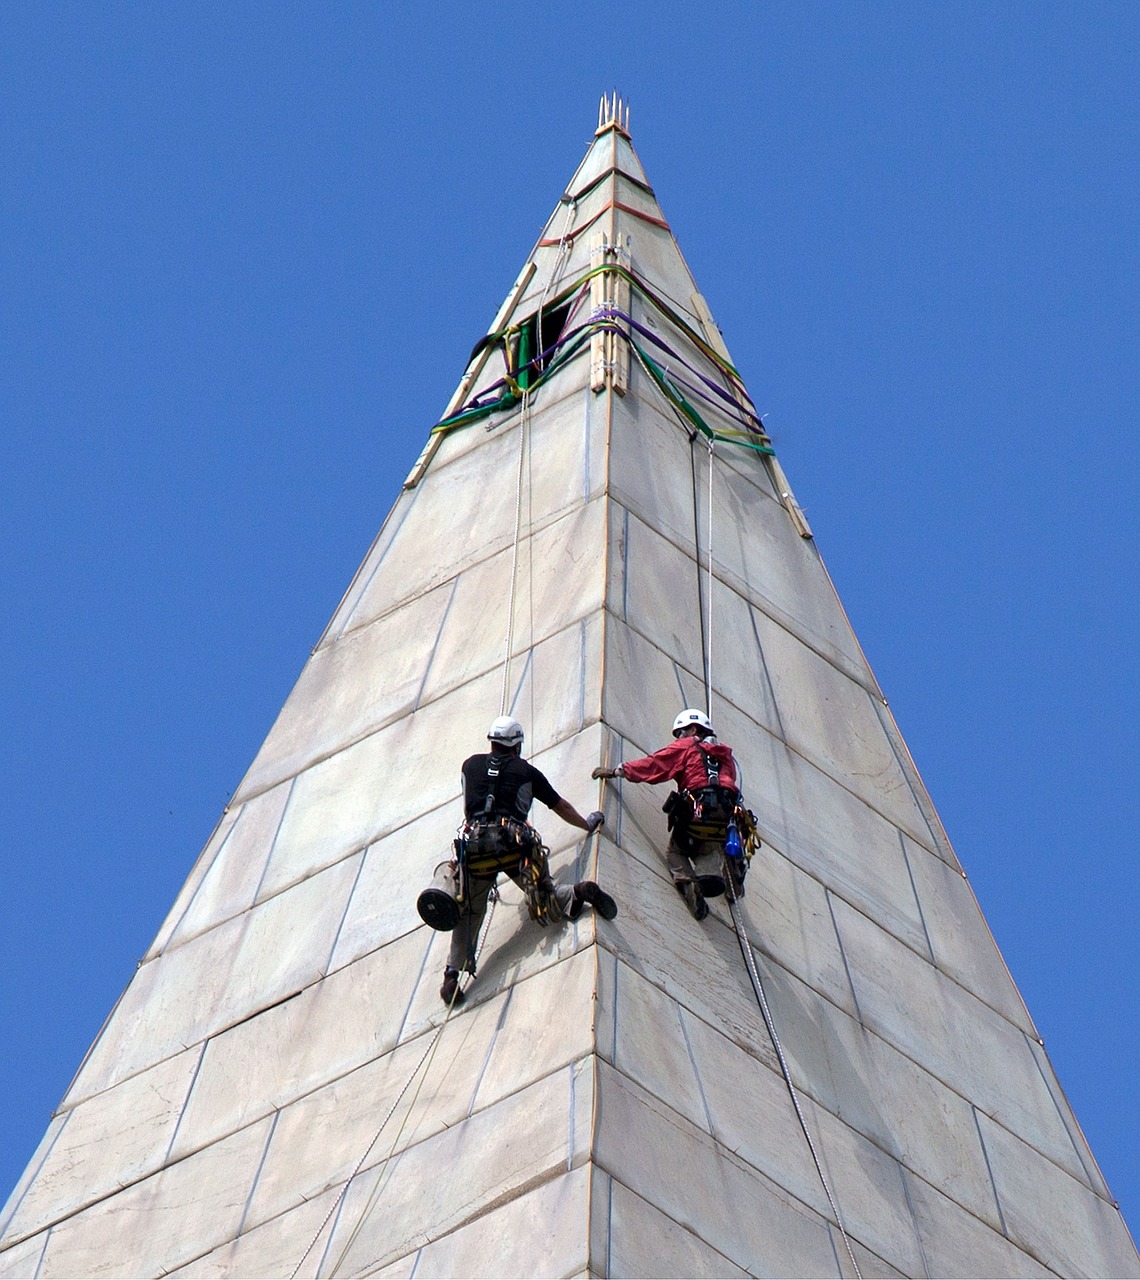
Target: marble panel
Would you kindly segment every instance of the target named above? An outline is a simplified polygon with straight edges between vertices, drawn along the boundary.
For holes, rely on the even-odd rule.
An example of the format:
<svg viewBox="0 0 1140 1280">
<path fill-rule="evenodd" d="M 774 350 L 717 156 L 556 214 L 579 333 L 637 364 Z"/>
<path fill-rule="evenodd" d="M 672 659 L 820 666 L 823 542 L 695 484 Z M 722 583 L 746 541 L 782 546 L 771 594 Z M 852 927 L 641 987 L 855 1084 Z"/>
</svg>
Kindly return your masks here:
<svg viewBox="0 0 1140 1280">
<path fill-rule="evenodd" d="M 19 1232 L 10 1232 L 9 1227 L 19 1212 L 23 1201 L 34 1183 L 35 1179 L 50 1157 L 52 1150 L 71 1116 L 71 1111 L 61 1111 L 53 1114 L 45 1133 L 0 1212 L 0 1249 L 8 1247 L 15 1238 L 31 1229 L 25 1225 Z"/>
<path fill-rule="evenodd" d="M 472 1098 L 473 1111 L 488 1106 L 570 1062 L 586 1057 L 594 1048 L 592 1025 L 597 980 L 597 956 L 592 948 L 549 967 L 508 989 L 507 1002 L 501 1012 L 494 1041 Z"/>
<path fill-rule="evenodd" d="M 307 663 L 242 784 L 241 795 L 250 795 L 296 774 L 315 761 L 324 759 L 415 707 L 443 621 L 452 604 L 453 584 L 447 583 L 405 601 L 402 607 L 342 636 L 333 643 L 317 649 Z"/>
<path fill-rule="evenodd" d="M 174 1164 L 54 1226 L 39 1274 L 45 1280 L 60 1277 L 161 1275 L 210 1251 L 236 1235 L 273 1122 L 269 1118 L 187 1159 Z"/>
<path fill-rule="evenodd" d="M 601 610 L 604 569 L 603 502 L 599 499 L 576 509 L 531 536 L 520 541 L 516 574 L 512 652 L 520 666 L 528 649 Z M 416 702 L 422 705 L 479 674 L 502 666 L 506 634 L 507 605 L 511 594 L 512 554 L 510 548 L 462 573 L 425 682 Z"/>
<path fill-rule="evenodd" d="M 320 977 L 330 955 L 359 865 L 359 857 L 347 860 L 142 966 L 136 973 L 63 1102 L 72 1105 L 297 992 Z"/>
<path fill-rule="evenodd" d="M 937 856 L 907 840 L 907 859 L 930 941 L 935 965 L 1031 1036 L 1037 1036 L 1034 1024 L 1004 962 L 969 884 L 960 872 Z"/>
<path fill-rule="evenodd" d="M 164 949 L 186 912 L 202 881 L 209 871 L 237 816 L 238 804 L 223 812 L 202 850 L 158 932 L 142 959 L 144 963 L 160 953 Z"/>
<path fill-rule="evenodd" d="M 979 1113 L 978 1121 L 989 1158 L 1007 1233 L 1011 1240 L 1044 1265 L 1060 1275 L 1140 1277 L 1140 1260 L 1120 1214 L 1109 1200 L 1103 1199 L 988 1116 Z"/>
<path fill-rule="evenodd" d="M 714 465 L 713 508 L 714 560 L 720 573 L 736 588 L 745 583 L 771 618 L 789 627 L 854 676 L 873 683 L 874 679 L 818 552 L 815 541 L 801 537 L 779 500 L 769 500 L 771 490 L 767 470 L 747 469 L 735 453 L 728 462 L 721 457 L 732 446 L 718 446 L 722 451 Z M 708 510 L 702 505 L 705 521 Z"/>
<path fill-rule="evenodd" d="M 372 1060 L 394 1047 L 408 1013 L 408 1004 L 422 970 L 429 940 L 424 929 L 406 935 L 305 989 L 291 999 L 275 1005 L 209 1039 L 171 1152 L 175 1158 L 213 1142 Z"/>
<path fill-rule="evenodd" d="M 616 157 L 609 139 L 605 138 L 592 144 L 567 186 L 566 191 L 573 194 L 582 191 L 614 167 Z M 564 207 L 560 203 L 547 226 L 547 232 L 556 231 L 560 233 Z"/>
<path fill-rule="evenodd" d="M 796 1198 L 826 1216 L 828 1205 L 782 1076 L 703 1021 L 687 1013 L 624 966 L 618 966 L 616 1005 L 607 966 L 603 966 L 599 1018 L 599 1049 L 610 1039 L 614 1062 L 626 1076 L 713 1137 L 726 1150 L 753 1166 Z M 819 1093 L 819 1063 L 812 1061 L 813 1073 L 799 1076 L 801 1103 L 851 1234 L 910 1274 L 915 1274 L 914 1230 L 896 1163 L 887 1153 L 832 1114 L 812 1105 L 803 1084 Z M 854 1027 L 850 1019 L 808 992 L 809 1007 L 802 1007 L 793 1018 L 787 1000 L 781 1001 L 780 1033 L 786 1048 L 815 1042 L 814 1025 L 841 1020 Z M 972 1152 L 976 1172 L 984 1180 L 984 1163 L 975 1132 Z M 876 1081 L 869 1078 L 854 1081 L 860 1092 L 875 1091 Z M 973 1130 L 972 1113 L 965 1107 L 965 1119 Z M 805 1038 L 801 1022 L 809 1023 Z"/>
<path fill-rule="evenodd" d="M 304 771 L 296 780 L 275 845 L 265 883 L 275 888 L 294 882 L 428 813 L 459 797 L 459 766 L 473 748 L 469 744 L 485 742 L 486 726 L 498 704 L 499 673 L 492 673 L 468 684 Z"/>
<path fill-rule="evenodd" d="M 390 1110 L 397 1108 L 376 1141 L 374 1155 L 414 1145 L 575 1060 L 574 1054 L 590 1048 L 589 1021 L 594 967 L 590 951 L 565 962 L 524 969 L 513 976 L 513 988 L 483 990 L 448 1021 L 435 1051 L 424 1065 L 433 1021 L 409 1017 L 404 1039 L 394 1049 L 284 1107 L 250 1211 L 250 1223 L 264 1221 L 289 1208 L 299 1195 L 311 1195 L 347 1178 Z M 437 994 L 438 970 L 430 969 L 421 985 L 436 1026 L 446 1014 Z M 403 1101 L 398 1096 L 413 1078 L 416 1084 Z"/>
<path fill-rule="evenodd" d="M 918 843 L 929 848 L 949 865 L 958 871 L 962 869 L 939 816 L 896 723 L 890 708 L 884 703 L 876 702 L 876 710 L 888 739 L 892 744 L 904 773 L 911 787 L 916 805 L 923 818 L 924 828 Z"/>
<path fill-rule="evenodd" d="M 598 1244 L 593 1254 L 592 1274 L 608 1276 L 676 1276 L 722 1278 L 747 1277 L 750 1273 L 735 1264 L 701 1238 L 699 1231 L 680 1225 L 640 1196 L 601 1170 L 596 1170 L 594 1179 L 593 1202 L 598 1206 L 593 1215 L 600 1228 Z"/>
<path fill-rule="evenodd" d="M 240 1234 L 167 1274 L 180 1280 L 207 1280 L 251 1276 L 282 1277 L 291 1276 L 295 1270 L 303 1280 L 316 1276 L 316 1262 L 320 1256 L 320 1248 L 305 1254 L 332 1205 L 339 1187 L 301 1203 L 295 1208 L 251 1229 L 244 1223 Z"/>
<path fill-rule="evenodd" d="M 763 844 L 751 862 L 740 913 L 747 934 L 755 947 L 852 1017 L 856 1014 L 850 981 L 831 915 L 827 892 L 822 885 L 768 845 Z M 721 899 L 711 904 L 727 923 L 732 924 L 726 901 Z"/>
<path fill-rule="evenodd" d="M 581 422 L 588 432 L 590 422 L 596 431 L 604 426 L 604 417 L 598 422 L 589 406 L 598 399 L 589 389 L 589 349 L 587 345 L 574 354 L 532 394 L 530 404 L 532 418 L 537 412 L 567 414 L 574 421 L 564 402 L 575 401 L 581 408 Z M 428 470 L 447 466 L 457 459 L 479 449 L 487 435 L 513 431 L 522 415 L 521 402 L 516 402 L 513 406 L 496 412 L 484 419 L 446 433 Z M 604 454 L 604 435 L 588 436 L 583 437 L 585 471 L 592 472 L 592 479 L 585 475 L 585 493 L 595 492 L 604 482 L 604 471 L 599 467 L 597 454 Z M 467 400 L 483 394 L 497 383 L 496 396 L 502 393 L 503 363 L 501 349 L 488 360 L 469 391 Z M 532 315 L 536 309 L 544 286 L 536 276 L 513 314 L 517 318 Z M 571 319 L 568 329 L 582 325 L 590 308 L 586 303 Z M 500 474 L 507 477 L 513 493 L 517 468 L 517 445 L 511 469 Z M 562 276 L 564 281 L 572 280 L 575 273 L 572 263 Z M 588 269 L 588 254 L 585 254 L 578 275 Z M 573 430 L 564 419 L 564 429 Z"/>
<path fill-rule="evenodd" d="M 302 773 L 294 785 L 262 890 L 268 893 L 293 882 L 446 804 L 456 803 L 456 822 L 462 814 L 458 806 L 460 766 L 469 754 L 486 748 L 486 727 L 498 709 L 502 680 L 500 671 L 492 671 L 456 689 Z M 584 698 L 601 665 L 593 632 L 573 625 L 535 648 L 532 659 L 517 659 L 511 680 L 517 691 L 510 710 L 527 724 L 527 756 L 539 756 L 556 738 L 577 731 Z M 584 763 L 579 775 L 587 780 L 596 757 Z M 558 714 L 545 721 L 540 713 L 548 708 Z M 557 772 L 550 779 L 561 790 Z"/>
<path fill-rule="evenodd" d="M 707 1108 L 694 1067 L 687 1023 L 697 1020 L 683 1011 L 667 994 L 607 952 L 599 954 L 598 997 L 596 1038 L 598 1055 L 666 1104 L 699 1126 L 708 1129 Z"/>
<path fill-rule="evenodd" d="M 632 264 L 635 274 L 658 293 L 666 296 L 691 324 L 696 324 L 691 297 L 696 287 L 671 232 L 619 211 L 617 221 L 619 234 L 629 235 Z"/>
<path fill-rule="evenodd" d="M 510 544 L 514 531 L 515 487 L 512 483 L 487 483 L 488 478 L 515 475 L 518 440 L 517 426 L 488 435 L 478 424 L 468 430 L 479 433 L 479 446 L 448 460 L 437 455 L 420 484 L 401 499 L 409 505 L 368 571 L 352 614 L 343 620 L 341 635 L 367 624 L 404 601 L 446 582 L 459 571 Z"/>
<path fill-rule="evenodd" d="M 597 718 L 600 701 L 602 622 L 598 615 L 571 626 L 535 647 L 527 658 L 517 660 L 512 672 L 525 668 L 510 705 L 510 713 L 522 721 L 528 733 L 524 753 L 537 763 L 536 757 L 581 731 Z M 596 795 L 596 788 L 589 776 L 594 763 L 592 759 L 584 773 L 573 779 L 565 773 L 550 773 L 550 779 L 559 792 L 567 791 L 570 799 L 583 794 Z M 537 825 L 541 825 L 539 818 L 531 814 Z"/>
<path fill-rule="evenodd" d="M 423 1246 L 418 1252 L 371 1274 L 381 1277 L 412 1276 L 420 1280 L 458 1276 L 473 1277 L 556 1277 L 573 1275 L 586 1269 L 588 1258 L 586 1225 L 589 1205 L 589 1166 L 584 1166 L 559 1176 Z"/>
<path fill-rule="evenodd" d="M 801 1095 L 801 1108 L 852 1247 L 858 1242 L 907 1276 L 922 1275 L 922 1260 L 918 1229 L 909 1204 L 904 1171 L 892 1156 L 867 1140 L 840 1119 Z M 822 1215 L 830 1211 L 819 1177 L 812 1202 Z M 845 1256 L 847 1246 L 840 1235 L 835 1246 Z"/>
<path fill-rule="evenodd" d="M 954 1280 L 970 1280 L 975 1277 L 1054 1277 L 1054 1273 L 1003 1236 L 1001 1232 L 964 1211 L 960 1206 L 920 1179 L 909 1177 L 907 1187 L 919 1229 L 926 1275 Z"/>
<path fill-rule="evenodd" d="M 795 1082 L 820 1104 L 927 1181 L 932 1182 L 982 1220 L 999 1225 L 991 1184 L 971 1105 L 906 1056 L 810 991 L 759 957 L 768 1002 Z"/>
<path fill-rule="evenodd" d="M 734 931 L 712 916 L 700 924 L 693 919 L 669 881 L 646 870 L 636 857 L 616 851 L 603 839 L 599 876 L 620 905 L 618 918 L 598 929 L 601 946 L 689 1011 L 714 1026 L 775 1070 L 777 1064 L 744 966 Z M 603 974 L 607 962 L 600 960 Z"/>
<path fill-rule="evenodd" d="M 627 520 L 625 511 L 615 503 L 611 512 L 612 536 L 616 542 L 609 603 L 612 612 L 690 671 L 703 672 L 701 615 L 696 562 L 631 514 Z M 700 575 L 701 593 L 707 592 L 707 580 L 703 565 Z"/>
<path fill-rule="evenodd" d="M 714 628 L 712 632 L 714 708 L 722 701 L 738 709 L 777 738 L 784 738 L 784 729 L 760 637 L 760 627 L 763 616 L 752 604 L 717 578 L 714 587 Z"/>
<path fill-rule="evenodd" d="M 629 139 L 619 134 L 615 134 L 613 142 L 614 149 L 613 154 L 615 166 L 622 172 L 633 177 L 645 185 L 649 185 L 645 172 L 637 156 Z"/>
<path fill-rule="evenodd" d="M 366 849 L 360 876 L 354 888 L 329 968 L 333 972 L 397 938 L 401 938 L 423 926 L 415 906 L 419 893 L 431 883 L 436 865 L 452 857 L 452 842 L 463 815 L 457 797 L 454 803 L 446 804 L 385 835 Z"/>
<path fill-rule="evenodd" d="M 1057 1076 L 1044 1044 L 1035 1039 L 1030 1039 L 1028 1045 L 1070 1136 L 1084 1171 L 1083 1181 L 1100 1197 L 1110 1201 L 1114 1199 L 1108 1187 L 1084 1136 L 1083 1132 Z"/>
<path fill-rule="evenodd" d="M 43 1232 L 17 1243 L 9 1244 L 5 1243 L 0 1250 L 0 1280 L 26 1280 L 39 1274 L 40 1261 L 49 1236 L 49 1232 Z"/>
<path fill-rule="evenodd" d="M 927 828 L 867 690 L 762 614 L 756 617 L 767 670 L 773 686 L 784 737 L 791 746 L 916 839 L 922 839 Z"/>
<path fill-rule="evenodd" d="M 449 460 L 437 457 L 416 489 L 417 499 L 371 574 L 346 628 L 351 631 L 404 601 L 451 578 L 460 571 L 511 545 L 514 532 L 521 409 L 502 427 L 489 434 L 478 424 L 467 430 L 480 433 L 481 444 Z M 534 410 L 528 426 L 528 447 L 524 454 L 524 521 L 546 524 L 551 517 L 582 503 L 589 449 L 587 434 L 582 430 L 583 406 L 577 395 L 557 397 L 551 386 L 552 405 L 541 414 Z M 527 458 L 542 461 L 528 467 Z"/>
<path fill-rule="evenodd" d="M 670 740 L 673 717 L 682 706 L 703 706 L 705 702 L 701 676 L 681 665 L 679 657 L 667 653 L 621 622 L 619 616 L 607 618 L 605 683 L 602 693 L 603 717 L 608 725 L 626 740 L 622 758 L 630 759 L 655 750 Z"/>
<path fill-rule="evenodd" d="M 635 392 L 647 376 L 634 361 L 630 367 L 631 393 L 614 403 L 610 441 L 610 491 L 615 500 L 684 548 L 692 544 L 694 524 L 691 455 L 687 432 L 682 428 L 666 402 L 649 386 L 650 400 Z"/>
<path fill-rule="evenodd" d="M 5 1224 L 4 1235 L 18 1236 L 52 1223 L 156 1171 L 164 1162 L 201 1055 L 200 1046 L 175 1056 L 88 1100 L 64 1114 L 65 1122 L 36 1171 L 11 1220 Z"/>
<path fill-rule="evenodd" d="M 1080 1178 L 1084 1172 L 1022 1031 L 845 903 L 835 901 L 837 926 L 848 960 L 864 1024 L 985 1112 Z"/>
<path fill-rule="evenodd" d="M 314 648 L 319 648 L 334 642 L 343 632 L 354 614 L 367 587 L 378 566 L 385 558 L 404 521 L 417 501 L 420 489 L 399 490 L 362 561 L 356 570 L 323 634 Z"/>
<path fill-rule="evenodd" d="M 174 931 L 166 949 L 175 947 L 252 906 L 268 861 L 289 793 L 287 781 L 240 805 L 227 835 Z"/>
<path fill-rule="evenodd" d="M 825 1221 L 715 1142 L 687 1120 L 651 1097 L 606 1063 L 598 1063 L 596 1162 L 615 1179 L 750 1275 L 832 1275 L 836 1269 L 836 1258 Z"/>
<path fill-rule="evenodd" d="M 398 1259 L 423 1241 L 423 1223 L 431 1223 L 440 1236 L 546 1181 L 588 1161 L 593 1110 L 593 1059 L 564 1069 L 404 1151 L 396 1159 L 377 1163 L 352 1182 L 322 1269 L 353 1274 L 376 1269 Z"/>
</svg>

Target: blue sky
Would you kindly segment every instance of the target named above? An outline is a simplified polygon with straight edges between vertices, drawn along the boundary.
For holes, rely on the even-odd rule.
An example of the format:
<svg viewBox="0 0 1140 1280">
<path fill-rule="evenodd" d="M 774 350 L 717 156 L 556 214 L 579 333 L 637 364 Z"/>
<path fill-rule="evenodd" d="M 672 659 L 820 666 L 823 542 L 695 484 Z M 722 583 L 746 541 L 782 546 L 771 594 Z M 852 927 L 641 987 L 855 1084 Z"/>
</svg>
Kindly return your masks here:
<svg viewBox="0 0 1140 1280">
<path fill-rule="evenodd" d="M 1135 1082 L 1140 721 L 1137 486 L 1140 6 L 1129 4 L 720 4 L 697 19 L 691 5 L 586 2 L 555 11 L 529 5 L 17 4 L 0 10 L 0 469 L 4 876 L 0 1021 L 0 1198 L 16 1181 L 88 1046 L 157 928 L 397 493 L 399 485 L 591 137 L 599 93 L 617 86 L 632 104 L 632 137 L 675 233 L 766 421 L 850 615 L 1109 1183 L 1134 1227 L 1140 1226 L 1140 1109 Z"/>
</svg>

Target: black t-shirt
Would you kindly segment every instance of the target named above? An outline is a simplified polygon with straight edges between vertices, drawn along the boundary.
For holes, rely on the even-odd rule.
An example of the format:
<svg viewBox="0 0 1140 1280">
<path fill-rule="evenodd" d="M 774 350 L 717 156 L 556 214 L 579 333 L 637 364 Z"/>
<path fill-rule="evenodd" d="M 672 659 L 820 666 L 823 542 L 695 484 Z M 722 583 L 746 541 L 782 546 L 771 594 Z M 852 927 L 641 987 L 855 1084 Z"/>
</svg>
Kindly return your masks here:
<svg viewBox="0 0 1140 1280">
<path fill-rule="evenodd" d="M 543 773 L 522 758 L 511 754 L 480 753 L 469 757 L 462 765 L 465 813 L 468 819 L 483 817 L 487 798 L 494 784 L 494 801 L 491 816 L 525 820 L 534 798 L 552 808 L 558 805 L 560 798 Z"/>
</svg>

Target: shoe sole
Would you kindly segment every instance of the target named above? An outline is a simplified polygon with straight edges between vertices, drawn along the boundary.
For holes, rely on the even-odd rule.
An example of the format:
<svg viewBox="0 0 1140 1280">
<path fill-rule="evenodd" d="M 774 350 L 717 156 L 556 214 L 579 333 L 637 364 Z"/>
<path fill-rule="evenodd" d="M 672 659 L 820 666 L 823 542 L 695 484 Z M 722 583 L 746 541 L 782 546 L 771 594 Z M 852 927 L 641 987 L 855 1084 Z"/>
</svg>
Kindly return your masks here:
<svg viewBox="0 0 1140 1280">
<path fill-rule="evenodd" d="M 690 882 L 687 884 L 679 887 L 690 912 L 696 921 L 702 921 L 707 917 L 709 910 L 707 903 L 694 883 Z"/>
<path fill-rule="evenodd" d="M 618 915 L 618 909 L 615 900 L 600 888 L 596 891 L 595 900 L 592 904 L 595 912 L 607 921 L 613 920 Z"/>
</svg>

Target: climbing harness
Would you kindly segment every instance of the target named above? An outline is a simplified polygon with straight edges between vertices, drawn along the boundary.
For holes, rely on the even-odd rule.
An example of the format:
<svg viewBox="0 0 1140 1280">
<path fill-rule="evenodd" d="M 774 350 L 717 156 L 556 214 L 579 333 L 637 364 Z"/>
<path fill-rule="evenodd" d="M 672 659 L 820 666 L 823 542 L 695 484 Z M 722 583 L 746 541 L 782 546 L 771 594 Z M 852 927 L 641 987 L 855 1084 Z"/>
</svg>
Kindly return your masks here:
<svg viewBox="0 0 1140 1280">
<path fill-rule="evenodd" d="M 419 1074 L 420 1079 L 391 1147 L 379 1165 L 375 1184 L 356 1224 L 339 1254 L 329 1274 L 335 1276 L 375 1202 L 385 1170 L 395 1151 L 427 1077 L 443 1032 L 454 1010 L 461 989 L 458 985 L 444 1017 L 435 1031 L 427 1047 L 389 1109 L 366 1148 L 339 1192 L 290 1275 L 289 1280 L 294 1280 L 328 1224 L 341 1207 L 351 1186 L 412 1083 Z M 489 895 L 490 907 L 476 954 L 474 968 L 489 934 L 495 906 L 499 899 L 497 891 L 493 889 Z"/>
<path fill-rule="evenodd" d="M 480 819 L 463 825 L 454 843 L 460 881 L 459 903 L 469 900 L 469 879 L 489 880 L 500 874 L 509 874 L 522 888 L 530 918 L 543 926 L 562 919 L 563 911 L 556 897 L 554 884 L 549 872 L 549 848 L 544 845 L 538 832 L 528 823 L 507 817 Z"/>
</svg>

